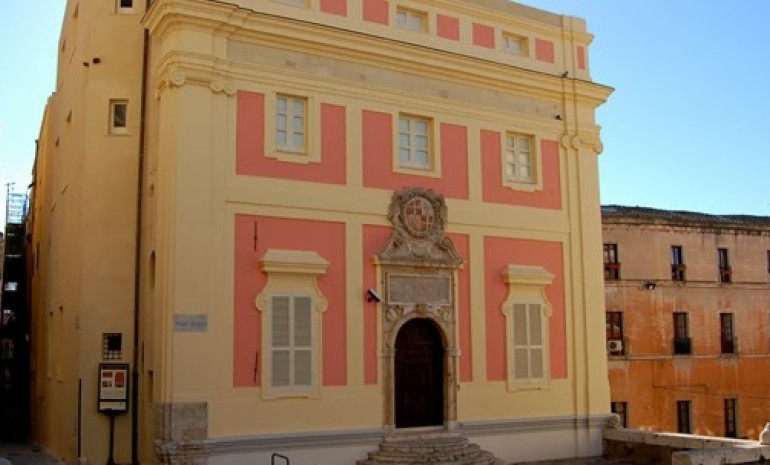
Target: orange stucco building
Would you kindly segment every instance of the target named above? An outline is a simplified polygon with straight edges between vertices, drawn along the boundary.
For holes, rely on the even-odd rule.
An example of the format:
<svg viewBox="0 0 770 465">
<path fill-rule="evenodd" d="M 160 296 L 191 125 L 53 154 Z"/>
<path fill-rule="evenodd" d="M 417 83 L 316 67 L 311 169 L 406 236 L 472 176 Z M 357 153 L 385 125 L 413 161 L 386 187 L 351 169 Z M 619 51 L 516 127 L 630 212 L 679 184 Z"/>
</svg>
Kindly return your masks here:
<svg viewBox="0 0 770 465">
<path fill-rule="evenodd" d="M 601 429 L 610 412 L 604 353 L 597 156 L 602 149 L 594 114 L 612 90 L 591 80 L 587 49 L 592 39 L 583 20 L 500 0 L 154 0 L 145 12 L 143 1 L 89 2 L 69 0 L 62 36 L 60 78 L 43 120 L 33 195 L 31 245 L 39 262 L 33 277 L 33 336 L 42 342 L 35 356 L 35 438 L 71 460 L 106 461 L 109 417 L 96 408 L 125 408 L 115 419 L 116 461 L 212 464 L 267 463 L 274 451 L 287 455 L 296 465 L 385 460 L 381 443 L 423 438 L 479 455 L 463 441 L 468 437 L 489 453 L 509 461 L 599 454 Z M 125 39 L 112 48 L 111 32 Z M 113 398 L 128 392 L 128 405 Z"/>
<path fill-rule="evenodd" d="M 635 428 L 756 439 L 767 421 L 770 407 L 770 296 L 770 218 L 735 215 L 722 216 L 634 207 L 604 206 L 603 219 L 607 349 L 613 411 L 619 413 L 628 427 Z"/>
</svg>

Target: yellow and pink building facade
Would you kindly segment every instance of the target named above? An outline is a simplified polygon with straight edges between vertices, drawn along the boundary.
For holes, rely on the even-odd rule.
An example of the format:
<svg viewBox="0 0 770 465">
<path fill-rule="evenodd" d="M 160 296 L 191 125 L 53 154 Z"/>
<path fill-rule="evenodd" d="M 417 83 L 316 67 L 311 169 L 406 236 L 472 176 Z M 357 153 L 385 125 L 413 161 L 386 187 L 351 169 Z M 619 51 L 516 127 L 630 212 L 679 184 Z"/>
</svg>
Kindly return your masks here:
<svg viewBox="0 0 770 465">
<path fill-rule="evenodd" d="M 600 432 L 610 412 L 603 324 L 603 292 L 597 158 L 602 149 L 594 113 L 612 91 L 590 80 L 587 50 L 592 39 L 583 20 L 499 0 L 241 0 L 228 3 L 199 0 L 155 0 L 147 11 L 134 5 L 147 33 L 146 71 L 134 70 L 145 97 L 126 100 L 129 136 L 142 139 L 141 186 L 122 195 L 140 195 L 136 325 L 123 325 L 142 353 L 127 357 L 137 373 L 136 438 L 127 419 L 118 419 L 119 455 L 127 456 L 131 440 L 141 462 L 267 463 L 272 453 L 286 454 L 294 464 L 354 464 L 385 439 L 412 434 L 462 434 L 506 461 L 597 455 L 601 449 Z M 90 449 L 94 461 L 104 458 L 106 443 L 99 440 Z M 109 193 L 109 174 L 97 179 Z M 113 286 L 133 286 L 136 282 L 115 280 Z M 42 288 L 60 285 L 53 276 Z"/>
</svg>

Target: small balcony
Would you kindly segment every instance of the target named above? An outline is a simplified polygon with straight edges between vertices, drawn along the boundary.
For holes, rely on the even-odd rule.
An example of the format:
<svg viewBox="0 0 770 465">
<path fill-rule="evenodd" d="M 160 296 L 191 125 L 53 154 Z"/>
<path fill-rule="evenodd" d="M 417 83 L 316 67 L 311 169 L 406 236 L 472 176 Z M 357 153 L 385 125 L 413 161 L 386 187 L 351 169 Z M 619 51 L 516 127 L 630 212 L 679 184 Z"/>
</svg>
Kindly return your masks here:
<svg viewBox="0 0 770 465">
<path fill-rule="evenodd" d="M 682 338 L 673 338 L 673 354 L 678 355 L 687 355 L 691 354 L 691 338 L 687 337 Z"/>
<path fill-rule="evenodd" d="M 737 354 L 737 338 L 733 337 L 720 337 L 721 353 L 724 354 Z"/>
<path fill-rule="evenodd" d="M 682 264 L 671 264 L 671 279 L 674 281 L 685 281 L 686 273 L 686 265 Z"/>
</svg>

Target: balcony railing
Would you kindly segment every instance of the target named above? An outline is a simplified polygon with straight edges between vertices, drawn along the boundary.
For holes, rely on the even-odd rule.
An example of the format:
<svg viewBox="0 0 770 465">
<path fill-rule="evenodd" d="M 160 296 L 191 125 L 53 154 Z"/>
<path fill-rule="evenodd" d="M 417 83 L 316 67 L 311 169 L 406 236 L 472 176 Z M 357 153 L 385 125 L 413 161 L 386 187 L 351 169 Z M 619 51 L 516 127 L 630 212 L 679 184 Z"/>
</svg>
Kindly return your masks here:
<svg viewBox="0 0 770 465">
<path fill-rule="evenodd" d="M 685 279 L 686 265 L 682 264 L 671 264 L 671 276 L 673 281 L 684 281 Z"/>
<path fill-rule="evenodd" d="M 687 337 L 683 338 L 673 338 L 673 354 L 691 354 L 691 338 Z"/>
<path fill-rule="evenodd" d="M 719 268 L 719 281 L 723 283 L 728 283 L 732 282 L 732 268 L 729 266 L 724 266 Z"/>
<path fill-rule="evenodd" d="M 604 263 L 604 271 L 605 279 L 610 280 L 618 280 L 619 278 L 620 263 L 617 262 Z"/>
</svg>

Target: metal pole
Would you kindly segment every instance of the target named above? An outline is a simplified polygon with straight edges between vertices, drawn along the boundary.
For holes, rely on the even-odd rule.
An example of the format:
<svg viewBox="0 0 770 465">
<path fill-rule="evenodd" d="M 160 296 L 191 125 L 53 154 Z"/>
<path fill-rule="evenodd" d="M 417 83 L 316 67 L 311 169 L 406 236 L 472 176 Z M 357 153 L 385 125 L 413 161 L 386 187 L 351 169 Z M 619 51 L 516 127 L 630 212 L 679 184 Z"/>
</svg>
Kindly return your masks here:
<svg viewBox="0 0 770 465">
<path fill-rule="evenodd" d="M 110 429 L 109 452 L 109 457 L 106 465 L 116 465 L 113 454 L 114 454 L 114 436 L 115 416 L 114 412 L 109 412 L 110 422 Z"/>
</svg>

